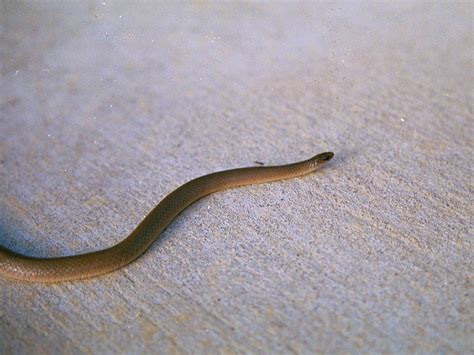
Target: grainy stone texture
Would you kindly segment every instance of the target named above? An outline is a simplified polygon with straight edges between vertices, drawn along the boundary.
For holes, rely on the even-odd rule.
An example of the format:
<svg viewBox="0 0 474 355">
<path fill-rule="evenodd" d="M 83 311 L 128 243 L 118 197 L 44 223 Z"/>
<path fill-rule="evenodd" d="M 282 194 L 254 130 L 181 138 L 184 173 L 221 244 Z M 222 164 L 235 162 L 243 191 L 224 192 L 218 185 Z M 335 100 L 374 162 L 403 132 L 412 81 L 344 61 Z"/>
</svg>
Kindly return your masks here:
<svg viewBox="0 0 474 355">
<path fill-rule="evenodd" d="M 173 353 L 248 352 L 252 353 L 375 352 L 404 353 L 468 353 L 473 351 L 473 224 L 473 3 L 316 4 L 217 4 L 202 2 L 187 4 L 108 2 L 1 2 L 0 185 L 0 244 L 22 253 L 43 257 L 75 254 L 107 247 L 121 240 L 164 195 L 191 178 L 214 171 L 234 167 L 293 162 L 330 149 L 337 153 L 329 168 L 303 178 L 231 190 L 208 197 L 187 209 L 141 259 L 121 271 L 88 281 L 48 285 L 21 283 L 0 279 L 0 353 L 122 352 Z"/>
</svg>

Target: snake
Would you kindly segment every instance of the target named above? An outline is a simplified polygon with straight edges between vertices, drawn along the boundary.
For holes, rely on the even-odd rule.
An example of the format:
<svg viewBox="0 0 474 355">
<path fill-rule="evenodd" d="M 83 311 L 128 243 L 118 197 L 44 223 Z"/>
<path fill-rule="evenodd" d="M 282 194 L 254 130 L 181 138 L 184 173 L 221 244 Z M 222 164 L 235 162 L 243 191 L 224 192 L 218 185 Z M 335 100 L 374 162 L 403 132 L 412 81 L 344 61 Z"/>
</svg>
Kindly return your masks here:
<svg viewBox="0 0 474 355">
<path fill-rule="evenodd" d="M 194 179 L 182 185 L 163 198 L 126 238 L 112 247 L 87 253 L 60 257 L 42 258 L 29 256 L 18 253 L 0 245 L 0 276 L 9 279 L 33 282 L 43 282 L 47 283 L 80 280 L 106 274 L 119 269 L 129 264 L 143 254 L 178 215 L 186 208 L 198 200 L 212 193 L 235 187 L 268 182 L 298 177 L 316 171 L 334 157 L 334 152 L 324 152 L 306 160 L 285 165 L 271 166 L 260 166 L 240 168 L 211 173 Z"/>
</svg>

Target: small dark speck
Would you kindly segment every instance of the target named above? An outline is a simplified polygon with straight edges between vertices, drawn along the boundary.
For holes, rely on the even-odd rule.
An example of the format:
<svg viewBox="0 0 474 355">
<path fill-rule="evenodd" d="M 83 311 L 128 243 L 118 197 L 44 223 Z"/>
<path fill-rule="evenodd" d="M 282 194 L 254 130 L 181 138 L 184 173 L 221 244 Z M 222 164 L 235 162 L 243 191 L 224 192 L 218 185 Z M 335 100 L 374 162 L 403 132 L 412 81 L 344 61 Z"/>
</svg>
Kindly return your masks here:
<svg viewBox="0 0 474 355">
<path fill-rule="evenodd" d="M 264 163 L 259 161 L 254 161 L 254 163 L 260 165 L 264 165 Z"/>
</svg>

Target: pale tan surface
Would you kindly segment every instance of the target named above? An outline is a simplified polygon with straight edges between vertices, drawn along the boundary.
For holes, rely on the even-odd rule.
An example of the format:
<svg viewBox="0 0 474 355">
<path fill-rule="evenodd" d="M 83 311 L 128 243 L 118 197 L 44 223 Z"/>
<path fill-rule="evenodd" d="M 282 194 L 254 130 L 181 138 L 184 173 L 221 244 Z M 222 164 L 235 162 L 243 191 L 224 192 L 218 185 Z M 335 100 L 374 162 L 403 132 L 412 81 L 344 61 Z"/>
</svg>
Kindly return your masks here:
<svg viewBox="0 0 474 355">
<path fill-rule="evenodd" d="M 188 179 L 219 169 L 251 165 L 258 160 L 270 165 L 289 162 L 332 149 L 337 155 L 329 168 L 301 179 L 239 189 L 212 196 L 187 209 L 145 256 L 125 270 L 90 281 L 49 286 L 0 281 L 0 353 L 39 352 L 244 352 L 411 352 L 466 353 L 472 351 L 473 316 L 472 265 L 473 67 L 472 4 L 449 5 L 418 3 L 394 5 L 214 5 L 200 2 L 185 6 L 137 5 L 130 8 L 100 2 L 72 8 L 62 4 L 14 4 L 1 3 L 0 243 L 17 251 L 39 256 L 67 255 L 109 246 L 124 237 L 165 194 Z"/>
</svg>

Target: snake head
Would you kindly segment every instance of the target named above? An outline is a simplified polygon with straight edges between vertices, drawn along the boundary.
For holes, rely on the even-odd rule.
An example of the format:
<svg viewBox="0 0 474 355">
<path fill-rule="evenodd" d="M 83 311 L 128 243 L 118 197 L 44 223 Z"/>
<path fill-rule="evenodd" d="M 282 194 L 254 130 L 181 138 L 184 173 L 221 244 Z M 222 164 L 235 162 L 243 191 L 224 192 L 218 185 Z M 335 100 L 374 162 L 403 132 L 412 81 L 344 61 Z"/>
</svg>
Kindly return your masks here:
<svg viewBox="0 0 474 355">
<path fill-rule="evenodd" d="M 328 161 L 332 159 L 334 155 L 334 153 L 332 152 L 323 152 L 325 153 L 318 154 L 315 158 L 319 163 L 323 163 Z"/>
<path fill-rule="evenodd" d="M 313 169 L 315 169 L 322 165 L 323 164 L 329 161 L 333 158 L 334 154 L 333 152 L 323 152 L 325 153 L 321 153 L 315 156 L 310 159 L 309 160 L 310 167 Z"/>
<path fill-rule="evenodd" d="M 333 158 L 334 154 L 333 152 L 323 152 L 325 153 L 321 153 L 313 157 L 311 160 L 314 161 L 315 165 L 317 165 L 322 164 L 327 162 Z"/>
</svg>

